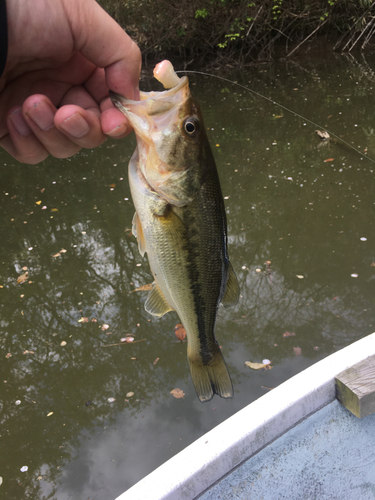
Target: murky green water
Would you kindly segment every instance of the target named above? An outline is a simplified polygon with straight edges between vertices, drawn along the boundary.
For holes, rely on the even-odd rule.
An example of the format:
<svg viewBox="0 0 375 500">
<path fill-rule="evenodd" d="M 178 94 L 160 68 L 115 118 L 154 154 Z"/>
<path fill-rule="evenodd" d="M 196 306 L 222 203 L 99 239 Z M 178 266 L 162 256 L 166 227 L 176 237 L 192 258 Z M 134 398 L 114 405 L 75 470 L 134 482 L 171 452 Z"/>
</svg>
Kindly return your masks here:
<svg viewBox="0 0 375 500">
<path fill-rule="evenodd" d="M 237 307 L 219 314 L 216 332 L 236 387 L 234 400 L 226 401 L 216 397 L 207 404 L 198 403 L 186 361 L 186 344 L 177 341 L 173 329 L 179 318 L 172 312 L 158 321 L 143 310 L 144 293 L 129 293 L 135 288 L 151 281 L 147 260 L 140 257 L 135 239 L 129 233 L 133 212 L 127 179 L 127 162 L 134 148 L 134 139 L 108 143 L 94 151 L 85 151 L 70 160 L 49 160 L 37 167 L 16 164 L 3 152 L 0 159 L 0 341 L 1 497 L 9 499 L 112 499 L 207 431 L 272 388 L 322 358 L 375 330 L 374 163 L 352 150 L 332 144 L 321 144 L 310 123 L 227 83 L 199 76 L 191 78 L 194 94 L 200 100 L 219 169 L 228 214 L 230 254 L 243 294 Z M 340 55 L 251 68 L 246 74 L 229 76 L 329 129 L 375 159 L 375 58 L 351 60 Z M 245 361 L 261 362 L 264 357 L 272 360 L 272 370 L 255 372 L 245 366 Z M 176 400 L 169 392 L 176 387 L 184 390 L 185 398 Z M 137 341 L 116 346 L 128 333 Z M 16 279 L 27 272 L 23 284 Z"/>
</svg>

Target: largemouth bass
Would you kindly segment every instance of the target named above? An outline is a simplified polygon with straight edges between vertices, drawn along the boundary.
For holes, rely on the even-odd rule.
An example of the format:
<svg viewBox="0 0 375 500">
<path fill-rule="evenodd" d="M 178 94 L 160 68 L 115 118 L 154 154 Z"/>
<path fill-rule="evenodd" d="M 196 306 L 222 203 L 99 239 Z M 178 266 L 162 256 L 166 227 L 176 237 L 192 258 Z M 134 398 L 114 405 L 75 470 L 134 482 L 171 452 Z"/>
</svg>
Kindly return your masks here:
<svg viewBox="0 0 375 500">
<path fill-rule="evenodd" d="M 233 398 L 233 386 L 221 350 L 215 339 L 214 330 L 217 311 L 220 303 L 229 306 L 237 302 L 239 295 L 238 282 L 228 257 L 226 214 L 216 166 L 206 133 L 201 112 L 197 101 L 191 96 L 187 77 L 178 77 L 169 61 L 163 61 L 154 69 L 154 75 L 169 91 L 142 93 L 140 102 L 128 100 L 117 94 L 111 93 L 112 101 L 126 116 L 134 128 L 137 139 L 137 146 L 129 164 L 129 180 L 132 197 L 136 211 L 133 221 L 133 233 L 137 237 L 140 254 L 147 253 L 150 266 L 155 281 L 145 304 L 145 310 L 156 316 L 161 316 L 172 310 L 176 311 L 187 333 L 188 344 L 187 353 L 193 383 L 199 400 L 203 402 L 211 400 L 215 393 L 224 398 Z"/>
</svg>

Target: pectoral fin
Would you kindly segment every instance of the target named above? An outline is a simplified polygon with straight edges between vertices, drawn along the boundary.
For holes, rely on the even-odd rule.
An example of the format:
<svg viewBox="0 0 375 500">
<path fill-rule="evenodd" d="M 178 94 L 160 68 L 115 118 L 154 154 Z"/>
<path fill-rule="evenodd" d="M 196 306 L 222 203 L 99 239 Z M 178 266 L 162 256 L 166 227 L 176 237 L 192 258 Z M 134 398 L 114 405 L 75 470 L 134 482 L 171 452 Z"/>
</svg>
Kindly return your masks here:
<svg viewBox="0 0 375 500">
<path fill-rule="evenodd" d="M 158 317 L 162 316 L 168 312 L 173 310 L 166 301 L 162 293 L 156 284 L 155 285 L 149 294 L 144 306 L 146 311 L 151 314 Z"/>
<path fill-rule="evenodd" d="M 238 302 L 239 298 L 240 291 L 238 281 L 235 273 L 230 262 L 229 264 L 229 272 L 228 279 L 224 296 L 222 300 L 222 304 L 227 308 L 234 305 Z"/>
<path fill-rule="evenodd" d="M 137 212 L 135 212 L 133 217 L 132 226 L 132 232 L 136 237 L 138 242 L 138 246 L 140 254 L 143 256 L 146 251 L 146 248 L 144 236 L 143 229 L 139 218 Z"/>
</svg>

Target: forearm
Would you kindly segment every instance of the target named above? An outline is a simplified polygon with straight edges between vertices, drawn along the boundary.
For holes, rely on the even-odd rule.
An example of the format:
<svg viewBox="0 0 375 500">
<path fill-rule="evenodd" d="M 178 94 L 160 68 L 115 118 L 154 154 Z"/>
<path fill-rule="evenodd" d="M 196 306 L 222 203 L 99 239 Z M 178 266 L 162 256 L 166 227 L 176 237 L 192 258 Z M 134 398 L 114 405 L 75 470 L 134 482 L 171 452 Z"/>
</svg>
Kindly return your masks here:
<svg viewBox="0 0 375 500">
<path fill-rule="evenodd" d="M 0 78 L 5 68 L 7 58 L 8 44 L 7 16 L 6 13 L 6 0 L 0 0 Z"/>
</svg>

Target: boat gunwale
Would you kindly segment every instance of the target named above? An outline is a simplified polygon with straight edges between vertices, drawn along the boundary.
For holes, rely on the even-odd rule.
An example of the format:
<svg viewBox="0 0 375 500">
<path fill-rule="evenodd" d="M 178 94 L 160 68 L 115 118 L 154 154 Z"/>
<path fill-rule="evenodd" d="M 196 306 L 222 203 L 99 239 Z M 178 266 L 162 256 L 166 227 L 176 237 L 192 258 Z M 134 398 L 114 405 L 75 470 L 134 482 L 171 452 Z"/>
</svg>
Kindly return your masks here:
<svg viewBox="0 0 375 500">
<path fill-rule="evenodd" d="M 330 355 L 299 373 L 244 408 L 202 436 L 119 496 L 116 500 L 192 500 L 198 498 L 225 477 L 278 438 L 314 413 L 336 399 L 335 376 L 357 363 L 375 354 L 375 333 L 373 333 Z"/>
</svg>

